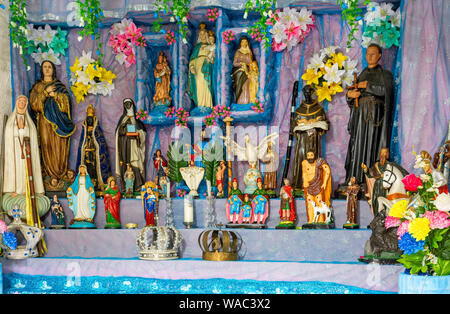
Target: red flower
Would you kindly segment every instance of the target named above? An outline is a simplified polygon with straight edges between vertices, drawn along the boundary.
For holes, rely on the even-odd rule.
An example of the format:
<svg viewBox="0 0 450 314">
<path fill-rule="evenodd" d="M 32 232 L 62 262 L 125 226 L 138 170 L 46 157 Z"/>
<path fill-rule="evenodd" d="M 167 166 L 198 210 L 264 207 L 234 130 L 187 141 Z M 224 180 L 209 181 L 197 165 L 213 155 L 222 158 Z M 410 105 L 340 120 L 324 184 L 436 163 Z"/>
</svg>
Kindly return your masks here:
<svg viewBox="0 0 450 314">
<path fill-rule="evenodd" d="M 416 192 L 418 188 L 419 187 L 423 185 L 421 179 L 414 174 L 410 174 L 408 175 L 402 179 L 402 181 L 405 187 L 405 189 L 411 192 Z"/>
</svg>

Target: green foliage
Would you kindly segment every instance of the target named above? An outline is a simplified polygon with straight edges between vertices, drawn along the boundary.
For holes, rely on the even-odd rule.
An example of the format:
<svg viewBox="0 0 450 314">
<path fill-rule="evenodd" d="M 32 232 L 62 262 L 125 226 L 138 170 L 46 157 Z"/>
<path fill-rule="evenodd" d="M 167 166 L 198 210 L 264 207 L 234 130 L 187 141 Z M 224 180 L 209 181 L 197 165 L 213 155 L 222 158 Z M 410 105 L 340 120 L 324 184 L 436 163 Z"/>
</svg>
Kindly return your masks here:
<svg viewBox="0 0 450 314">
<path fill-rule="evenodd" d="M 359 21 L 363 19 L 362 9 L 358 7 L 360 6 L 359 0 L 337 0 L 337 4 L 342 7 L 342 17 L 347 23 L 350 28 L 350 32 L 348 36 L 347 45 L 348 49 L 352 47 L 352 43 L 355 39 L 355 34 L 359 29 Z M 364 0 L 362 4 L 367 5 L 371 3 L 371 0 Z"/>
<path fill-rule="evenodd" d="M 250 27 L 250 32 L 259 32 L 262 36 L 262 40 L 264 41 L 264 45 L 266 49 L 271 48 L 271 42 L 269 32 L 269 26 L 267 22 L 270 18 L 269 12 L 275 10 L 276 6 L 276 0 L 247 0 L 245 7 L 245 16 L 247 16 L 250 11 L 258 12 L 260 15 L 260 19 L 256 22 Z"/>
<path fill-rule="evenodd" d="M 169 147 L 168 154 L 167 153 L 168 159 L 168 167 L 169 169 L 168 174 L 170 181 L 174 182 L 179 183 L 183 180 L 180 170 L 180 168 L 185 167 L 188 165 L 189 156 L 188 152 L 181 143 L 172 142 Z"/>
<path fill-rule="evenodd" d="M 422 265 L 422 261 L 424 260 L 425 256 L 425 251 L 419 251 L 419 252 L 409 255 L 404 254 L 398 261 L 399 262 L 403 264 L 405 268 L 410 269 L 410 273 L 413 274 L 418 274 L 420 270 L 421 271 L 423 272 L 427 272 L 427 267 L 426 265 Z"/>
<path fill-rule="evenodd" d="M 185 42 L 188 30 L 187 22 L 188 24 L 190 0 L 171 0 L 173 1 L 166 0 L 156 0 L 155 3 L 157 15 L 157 20 L 153 23 L 152 30 L 155 32 L 160 32 L 163 20 L 161 16 L 163 14 L 171 14 L 173 20 L 177 22 L 179 32 Z"/>
<path fill-rule="evenodd" d="M 99 0 L 77 0 L 76 2 L 78 6 L 78 15 L 81 20 L 83 26 L 84 25 L 83 29 L 79 31 L 79 35 L 83 37 L 87 36 L 91 36 L 92 40 L 95 40 L 97 44 L 97 61 L 96 61 L 99 66 L 102 66 L 102 59 L 104 55 L 102 51 L 103 43 L 102 45 L 99 29 L 102 25 L 102 22 L 104 18 L 103 11 L 101 8 Z"/>
<path fill-rule="evenodd" d="M 214 145 L 212 145 L 210 149 L 204 150 L 202 156 L 202 160 L 205 170 L 205 179 L 211 182 L 212 185 L 215 186 L 217 182 L 216 181 L 216 177 L 217 169 L 220 164 L 220 161 L 223 160 L 223 147 L 220 145 L 218 145 L 218 141 L 215 141 Z"/>
<path fill-rule="evenodd" d="M 10 32 L 10 36 L 14 46 L 18 48 L 20 52 L 21 57 L 28 70 L 28 63 L 25 57 L 25 51 L 24 51 L 27 46 L 28 42 L 26 34 L 27 29 L 27 11 L 26 13 L 27 1 L 25 0 L 10 0 L 9 4 L 9 8 L 11 16 L 9 26 Z"/>
</svg>

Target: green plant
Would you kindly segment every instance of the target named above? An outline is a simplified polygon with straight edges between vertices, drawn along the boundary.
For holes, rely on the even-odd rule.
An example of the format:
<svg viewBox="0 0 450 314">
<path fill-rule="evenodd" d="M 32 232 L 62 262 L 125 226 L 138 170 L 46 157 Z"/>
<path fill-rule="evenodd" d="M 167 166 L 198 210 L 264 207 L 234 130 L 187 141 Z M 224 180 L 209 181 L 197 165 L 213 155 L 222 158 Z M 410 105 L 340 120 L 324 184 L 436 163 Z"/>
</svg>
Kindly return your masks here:
<svg viewBox="0 0 450 314">
<path fill-rule="evenodd" d="M 104 55 L 102 51 L 103 43 L 102 45 L 99 29 L 102 25 L 102 22 L 104 18 L 103 10 L 101 9 L 100 0 L 77 0 L 77 14 L 81 20 L 81 24 L 84 28 L 78 34 L 83 38 L 86 36 L 91 36 L 92 40 L 96 40 L 97 46 L 96 52 L 97 54 L 97 64 L 102 66 L 102 59 Z"/>
<path fill-rule="evenodd" d="M 276 9 L 276 0 L 247 0 L 245 7 L 244 18 L 247 18 L 249 12 L 252 11 L 260 13 L 260 19 L 250 27 L 250 34 L 257 34 L 258 40 L 264 41 L 264 45 L 266 49 L 271 48 L 271 42 L 269 32 L 269 23 L 268 22 L 272 16 L 272 12 Z"/>
<path fill-rule="evenodd" d="M 348 49 L 352 47 L 352 43 L 355 39 L 355 34 L 359 29 L 360 23 L 362 23 L 363 16 L 363 12 L 360 6 L 359 0 L 337 0 L 337 4 L 342 7 L 342 17 L 347 23 L 350 28 L 350 32 L 348 36 L 347 45 Z M 364 0 L 362 4 L 367 5 L 371 3 L 371 0 Z"/>
<path fill-rule="evenodd" d="M 28 71 L 30 68 L 28 62 L 25 56 L 25 51 L 24 51 L 27 46 L 28 42 L 26 34 L 27 30 L 27 11 L 26 13 L 27 1 L 25 0 L 10 0 L 9 4 L 9 8 L 11 16 L 9 26 L 10 32 L 10 36 L 13 43 L 13 46 L 19 49 L 19 52 L 24 63 Z"/>
<path fill-rule="evenodd" d="M 180 183 L 183 179 L 179 168 L 186 167 L 188 164 L 189 156 L 188 152 L 182 144 L 177 142 L 178 143 L 172 142 L 169 147 L 168 154 L 167 153 L 168 159 L 168 176 L 172 182 Z"/>
<path fill-rule="evenodd" d="M 161 32 L 161 24 L 163 23 L 163 19 L 160 15 L 169 13 L 172 15 L 170 19 L 171 22 L 176 22 L 178 26 L 179 32 L 181 34 L 184 43 L 187 43 L 186 38 L 188 30 L 188 26 L 187 25 L 189 17 L 189 12 L 190 0 L 171 0 L 173 1 L 165 0 L 155 0 L 156 11 L 157 10 L 155 14 L 156 20 L 153 24 L 152 29 L 155 32 Z"/>
</svg>

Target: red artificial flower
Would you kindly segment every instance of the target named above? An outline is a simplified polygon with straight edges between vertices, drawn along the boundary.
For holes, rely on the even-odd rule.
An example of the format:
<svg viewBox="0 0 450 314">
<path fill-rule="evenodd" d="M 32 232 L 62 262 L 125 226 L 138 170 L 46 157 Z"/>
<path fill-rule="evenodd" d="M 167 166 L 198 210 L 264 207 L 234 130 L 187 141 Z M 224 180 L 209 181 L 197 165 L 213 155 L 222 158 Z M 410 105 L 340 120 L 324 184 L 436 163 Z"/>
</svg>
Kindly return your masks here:
<svg viewBox="0 0 450 314">
<path fill-rule="evenodd" d="M 402 179 L 402 183 L 404 184 L 406 190 L 412 192 L 417 192 L 418 187 L 423 186 L 421 179 L 414 174 L 413 173 L 408 175 Z"/>
</svg>

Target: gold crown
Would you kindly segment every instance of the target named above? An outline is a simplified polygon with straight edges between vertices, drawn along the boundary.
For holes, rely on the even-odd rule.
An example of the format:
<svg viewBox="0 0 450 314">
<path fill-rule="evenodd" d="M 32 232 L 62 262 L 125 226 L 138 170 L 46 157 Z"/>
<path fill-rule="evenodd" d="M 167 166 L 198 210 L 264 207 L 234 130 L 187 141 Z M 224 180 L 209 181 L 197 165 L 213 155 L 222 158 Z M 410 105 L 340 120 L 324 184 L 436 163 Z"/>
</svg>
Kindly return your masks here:
<svg viewBox="0 0 450 314">
<path fill-rule="evenodd" d="M 202 260 L 219 261 L 233 261 L 238 260 L 238 254 L 241 248 L 242 244 L 242 238 L 238 233 L 230 231 L 225 231 L 221 230 L 221 224 L 219 224 L 219 230 L 206 230 L 201 233 L 198 239 L 199 245 L 202 251 Z"/>
<path fill-rule="evenodd" d="M 95 109 L 91 103 L 87 108 L 86 110 L 87 114 L 87 116 L 94 116 L 95 114 Z"/>
</svg>

